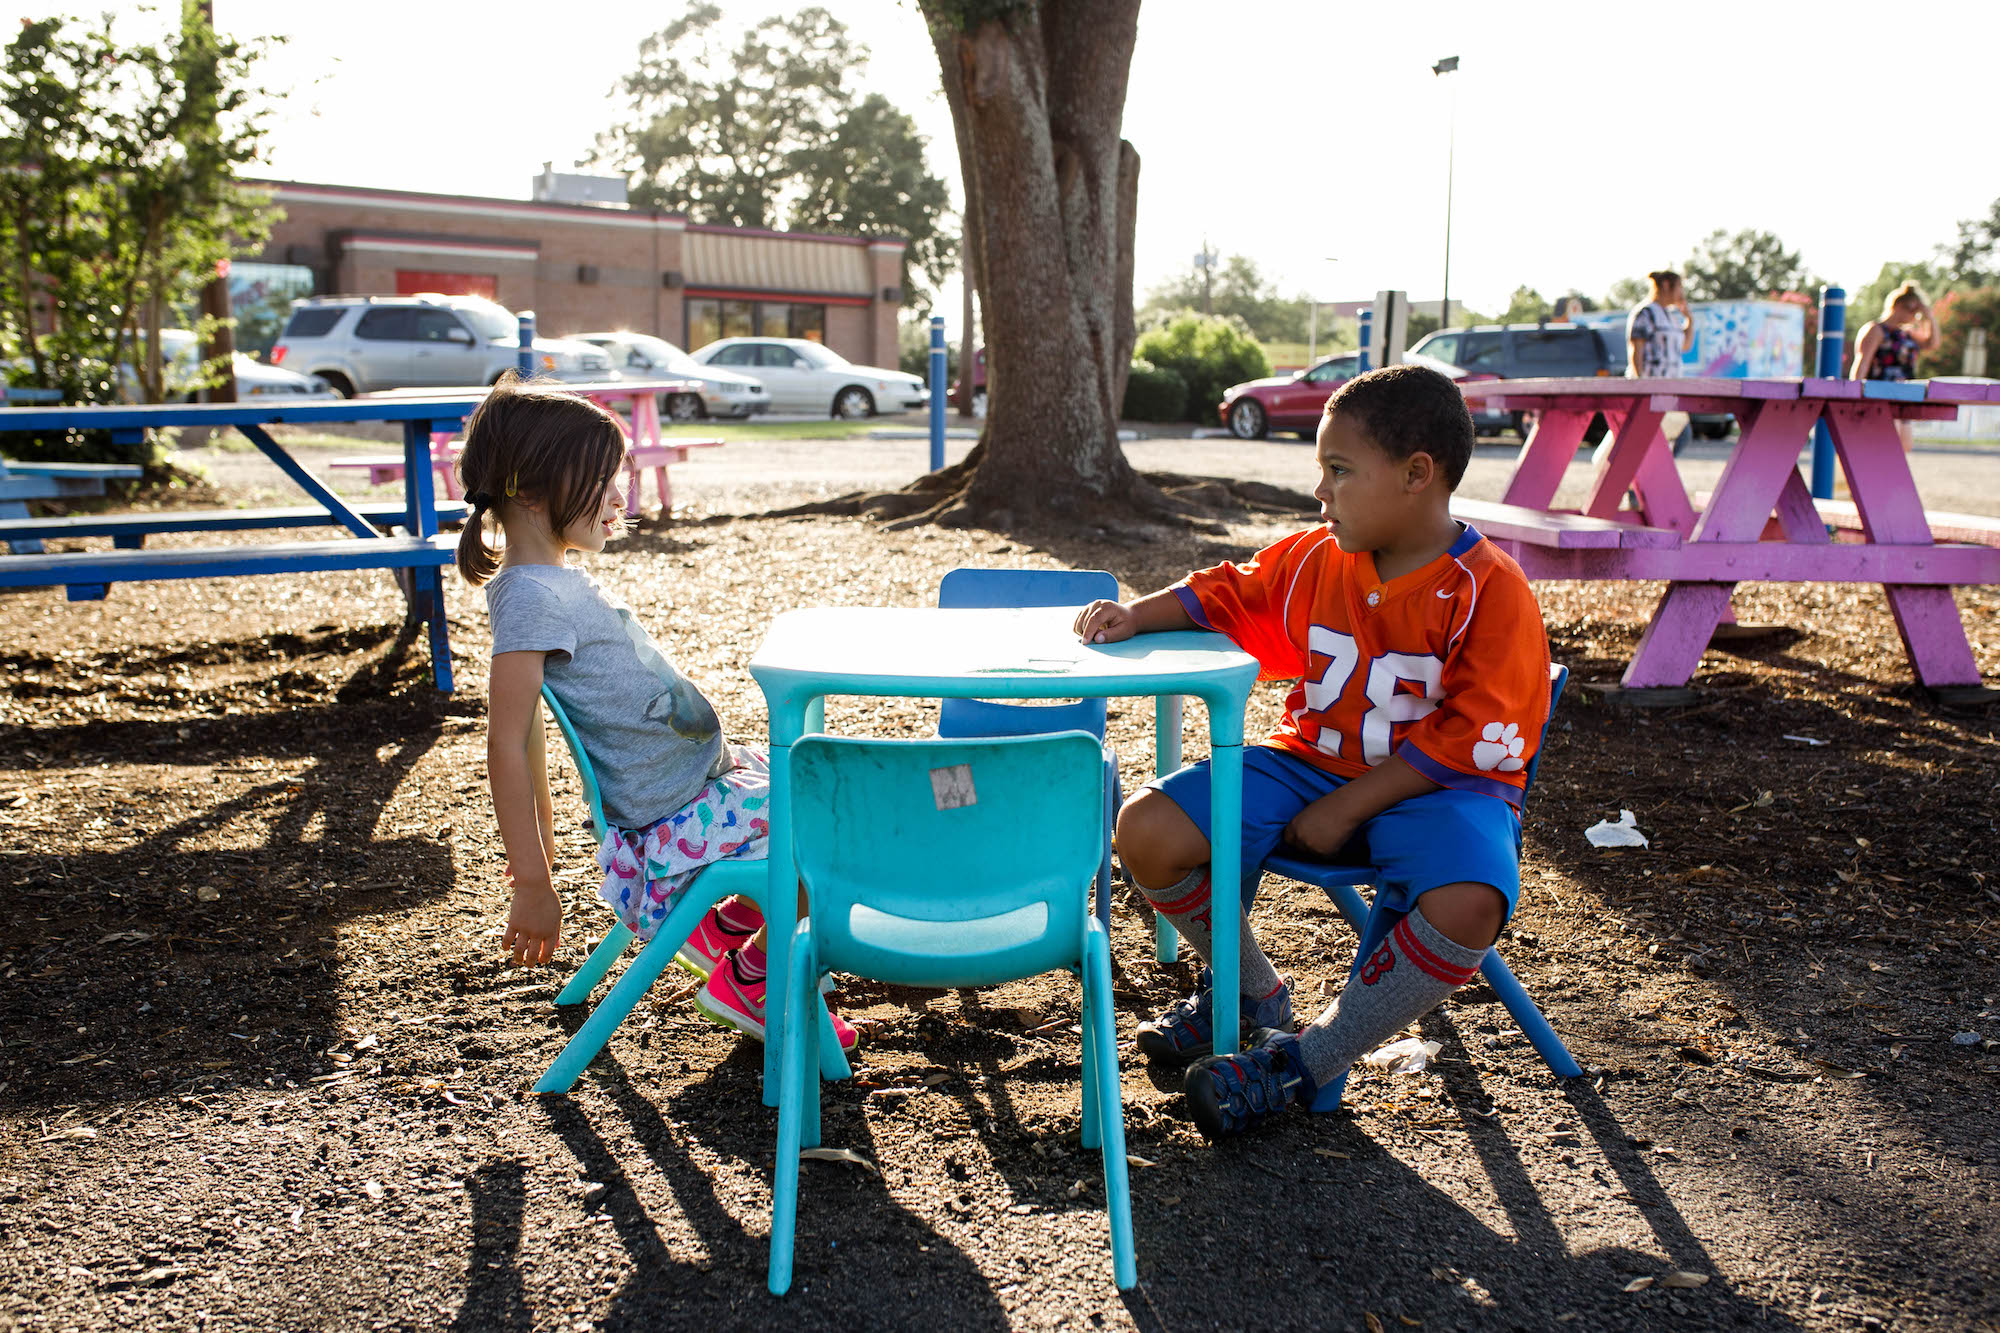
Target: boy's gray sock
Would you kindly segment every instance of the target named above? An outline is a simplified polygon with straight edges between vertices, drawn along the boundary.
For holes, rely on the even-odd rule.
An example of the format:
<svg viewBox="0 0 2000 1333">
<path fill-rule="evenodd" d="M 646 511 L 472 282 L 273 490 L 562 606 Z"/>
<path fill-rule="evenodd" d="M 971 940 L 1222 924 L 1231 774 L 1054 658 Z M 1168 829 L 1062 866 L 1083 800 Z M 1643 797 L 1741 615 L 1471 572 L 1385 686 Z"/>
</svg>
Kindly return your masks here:
<svg viewBox="0 0 2000 1333">
<path fill-rule="evenodd" d="M 1300 1051 L 1310 1076 L 1320 1088 L 1339 1077 L 1352 1063 L 1427 1012 L 1474 975 L 1488 950 L 1465 948 L 1441 934 L 1415 909 L 1398 923 L 1382 946 L 1366 961 L 1337 998 L 1299 1034 Z"/>
<path fill-rule="evenodd" d="M 1182 881 L 1158 890 L 1137 885 L 1157 912 L 1166 917 L 1206 963 L 1213 962 L 1213 952 L 1208 867 L 1200 867 L 1189 873 Z M 1264 999 L 1284 984 L 1258 945 L 1248 919 L 1239 906 L 1239 990 L 1242 995 Z"/>
</svg>

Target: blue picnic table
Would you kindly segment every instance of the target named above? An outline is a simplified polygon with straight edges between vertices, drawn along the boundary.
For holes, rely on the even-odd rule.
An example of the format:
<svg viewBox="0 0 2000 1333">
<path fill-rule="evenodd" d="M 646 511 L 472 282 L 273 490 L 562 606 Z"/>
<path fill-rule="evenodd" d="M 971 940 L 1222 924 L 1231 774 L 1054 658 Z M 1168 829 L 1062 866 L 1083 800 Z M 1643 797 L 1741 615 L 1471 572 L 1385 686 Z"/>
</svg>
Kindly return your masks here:
<svg viewBox="0 0 2000 1333">
<path fill-rule="evenodd" d="M 380 568 L 406 570 L 412 617 L 427 621 L 435 683 L 449 693 L 452 680 L 443 593 L 444 567 L 452 563 L 456 539 L 439 533 L 440 517 L 451 518 L 456 506 L 438 506 L 429 461 L 432 432 L 456 430 L 481 397 L 463 396 L 391 397 L 287 405 L 231 404 L 9 408 L 0 412 L 0 434 L 81 429 L 108 431 L 114 444 L 138 446 L 148 430 L 169 427 L 235 428 L 315 501 L 319 508 L 259 512 L 262 521 L 243 521 L 227 510 L 205 515 L 126 515 L 72 526 L 124 539 L 111 551 L 22 553 L 45 536 L 84 535 L 54 527 L 65 520 L 0 521 L 0 539 L 11 542 L 16 554 L 0 558 L 0 588 L 64 587 L 70 601 L 102 599 L 114 583 L 182 578 L 249 576 L 327 570 Z M 359 421 L 399 422 L 403 428 L 405 496 L 400 515 L 351 505 L 314 476 L 269 433 L 268 427 Z M 148 550 L 139 545 L 145 533 L 305 525 L 319 521 L 346 528 L 351 536 L 328 541 L 227 545 Z M 138 471 L 125 465 L 15 464 L 0 469 L 0 491 L 10 479 L 17 486 L 64 487 L 86 485 L 82 468 L 104 470 Z M 22 469 L 71 469 L 70 475 L 22 475 Z M 392 517 L 400 532 L 383 532 Z M 75 493 L 29 490 L 26 495 Z"/>
</svg>

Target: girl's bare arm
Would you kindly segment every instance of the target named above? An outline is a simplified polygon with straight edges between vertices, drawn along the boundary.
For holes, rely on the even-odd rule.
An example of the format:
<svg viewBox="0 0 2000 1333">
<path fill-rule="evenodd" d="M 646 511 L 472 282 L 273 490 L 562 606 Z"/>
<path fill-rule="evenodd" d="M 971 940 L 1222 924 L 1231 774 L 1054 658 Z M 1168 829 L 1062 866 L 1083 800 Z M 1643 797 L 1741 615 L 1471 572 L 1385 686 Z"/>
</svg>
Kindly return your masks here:
<svg viewBox="0 0 2000 1333">
<path fill-rule="evenodd" d="M 562 907 L 549 878 L 552 859 L 552 804 L 548 790 L 538 703 L 545 655 L 540 652 L 501 653 L 493 659 L 489 697 L 488 762 L 490 789 L 513 884 L 513 899 L 502 943 L 517 963 L 538 964 L 552 959 L 558 939 Z"/>
</svg>

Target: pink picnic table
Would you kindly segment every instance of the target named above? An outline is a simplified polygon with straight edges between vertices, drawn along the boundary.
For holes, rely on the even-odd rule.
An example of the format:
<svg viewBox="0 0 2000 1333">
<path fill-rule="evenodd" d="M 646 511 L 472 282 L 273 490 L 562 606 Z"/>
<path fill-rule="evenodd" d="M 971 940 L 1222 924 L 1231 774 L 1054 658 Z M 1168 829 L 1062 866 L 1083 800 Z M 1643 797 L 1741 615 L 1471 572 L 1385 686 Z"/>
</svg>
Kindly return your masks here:
<svg viewBox="0 0 2000 1333">
<path fill-rule="evenodd" d="M 1883 384 L 1831 379 L 1773 380 L 1594 378 L 1468 382 L 1460 385 L 1468 401 L 1496 409 L 1539 413 L 1501 503 L 1454 505 L 1538 579 L 1655 579 L 1669 582 L 1621 682 L 1627 689 L 1678 689 L 1691 679 L 1718 626 L 1729 619 L 1732 589 L 1744 581 L 1874 583 L 1882 586 L 1916 676 L 1935 694 L 1985 691 L 1951 588 L 2000 582 L 2000 520 L 1953 514 L 1937 535 L 1924 508 L 1894 423 L 1902 419 L 1952 419 L 1962 403 L 2000 401 L 2000 386 L 1918 382 Z M 1659 421 L 1667 411 L 1733 414 L 1741 432 L 1720 478 L 1702 506 L 1684 483 Z M 1799 471 L 1800 454 L 1815 423 L 1825 420 L 1849 485 L 1853 505 L 1818 507 Z M 1612 438 L 1581 510 L 1557 510 L 1554 499 L 1594 414 L 1603 413 Z M 1850 527 L 1853 540 L 1834 541 L 1832 532 Z"/>
<path fill-rule="evenodd" d="M 671 516 L 672 503 L 669 465 L 687 462 L 691 450 L 724 445 L 722 438 L 662 438 L 659 397 L 700 387 L 693 382 L 677 380 L 630 380 L 598 384 L 579 384 L 558 386 L 624 415 L 630 420 L 630 476 L 627 494 L 627 514 L 636 518 L 642 513 L 641 492 L 643 472 L 653 470 L 662 517 Z M 461 445 L 452 432 L 440 432 L 431 439 L 433 467 L 448 498 L 461 499 L 455 465 Z M 337 468 L 366 469 L 372 486 L 401 478 L 404 463 L 400 457 L 382 456 L 339 460 L 330 465 Z"/>
</svg>

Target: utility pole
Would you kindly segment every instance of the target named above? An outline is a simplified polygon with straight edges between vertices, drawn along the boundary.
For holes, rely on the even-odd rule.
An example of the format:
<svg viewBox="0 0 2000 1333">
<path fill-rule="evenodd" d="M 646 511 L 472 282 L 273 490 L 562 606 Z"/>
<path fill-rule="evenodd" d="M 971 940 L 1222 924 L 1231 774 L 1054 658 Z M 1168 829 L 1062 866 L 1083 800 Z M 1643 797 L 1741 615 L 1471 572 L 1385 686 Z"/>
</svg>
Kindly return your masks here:
<svg viewBox="0 0 2000 1333">
<path fill-rule="evenodd" d="M 1445 218 L 1443 287 L 1440 308 L 1440 328 L 1449 327 L 1449 264 L 1453 185 L 1453 161 L 1455 153 L 1455 96 L 1456 82 L 1453 80 L 1448 123 L 1447 189 L 1447 204 Z M 1459 69 L 1459 56 L 1442 58 L 1432 68 L 1433 75 L 1441 77 Z"/>
</svg>

